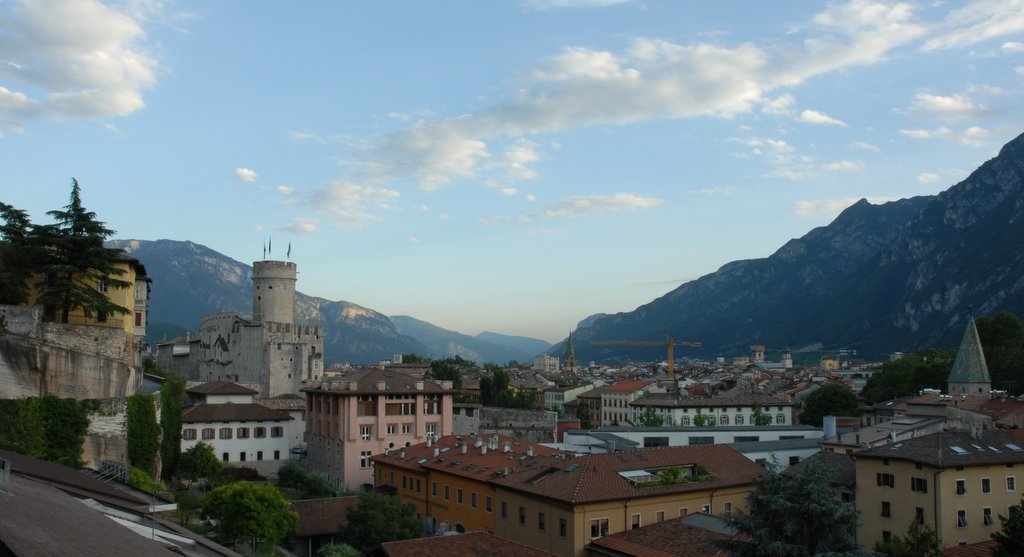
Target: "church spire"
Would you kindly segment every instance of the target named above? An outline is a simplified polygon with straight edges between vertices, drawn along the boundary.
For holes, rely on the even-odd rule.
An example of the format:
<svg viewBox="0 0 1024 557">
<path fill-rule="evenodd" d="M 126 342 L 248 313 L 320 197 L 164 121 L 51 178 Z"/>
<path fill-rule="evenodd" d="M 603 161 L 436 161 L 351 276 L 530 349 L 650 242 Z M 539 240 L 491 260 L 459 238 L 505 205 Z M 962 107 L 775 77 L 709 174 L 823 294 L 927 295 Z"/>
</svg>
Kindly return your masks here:
<svg viewBox="0 0 1024 557">
<path fill-rule="evenodd" d="M 958 351 L 948 379 L 950 394 L 980 394 L 988 396 L 991 389 L 991 380 L 973 315 L 969 319 Z"/>
<path fill-rule="evenodd" d="M 572 336 L 572 332 L 570 330 L 563 359 L 564 362 L 563 369 L 569 372 L 575 372 L 577 365 Z"/>
</svg>

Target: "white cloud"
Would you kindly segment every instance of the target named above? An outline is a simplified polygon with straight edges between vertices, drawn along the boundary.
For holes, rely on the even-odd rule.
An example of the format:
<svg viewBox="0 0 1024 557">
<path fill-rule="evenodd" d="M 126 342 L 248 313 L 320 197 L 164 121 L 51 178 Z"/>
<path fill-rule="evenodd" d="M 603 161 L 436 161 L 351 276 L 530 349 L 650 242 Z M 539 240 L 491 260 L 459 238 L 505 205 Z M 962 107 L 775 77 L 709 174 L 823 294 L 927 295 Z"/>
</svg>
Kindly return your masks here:
<svg viewBox="0 0 1024 557">
<path fill-rule="evenodd" d="M 526 0 L 526 5 L 530 8 L 541 11 L 556 9 L 577 8 L 585 8 L 604 7 L 626 3 L 632 0 Z"/>
<path fill-rule="evenodd" d="M 281 229 L 281 230 L 297 234 L 313 235 L 319 233 L 319 220 L 313 218 L 297 217 L 293 219 L 293 223 Z"/>
<path fill-rule="evenodd" d="M 514 187 L 505 187 L 500 189 L 501 193 L 506 196 L 513 196 L 517 194 L 518 193 L 518 189 Z"/>
<path fill-rule="evenodd" d="M 785 94 L 773 99 L 767 99 L 762 108 L 762 112 L 772 115 L 779 115 L 779 116 L 791 114 L 793 105 L 795 104 L 795 98 L 789 94 Z"/>
<path fill-rule="evenodd" d="M 732 195 L 736 192 L 736 188 L 733 186 L 717 186 L 715 187 L 708 187 L 690 191 L 690 193 L 698 194 L 708 196 L 714 196 L 719 195 L 728 196 Z"/>
<path fill-rule="evenodd" d="M 798 119 L 800 122 L 812 124 L 817 124 L 836 125 L 846 127 L 846 123 L 821 112 L 814 110 L 807 109 L 802 111 Z"/>
<path fill-rule="evenodd" d="M 976 0 L 949 13 L 942 24 L 938 26 L 936 34 L 923 45 L 924 51 L 969 46 L 980 42 L 1024 31 L 1024 0 Z"/>
<path fill-rule="evenodd" d="M 956 94 L 949 96 L 936 95 L 925 92 L 918 92 L 912 104 L 912 108 L 916 110 L 930 113 L 937 116 L 949 118 L 975 118 L 984 114 L 985 108 L 977 104 L 970 98 L 964 95 Z"/>
<path fill-rule="evenodd" d="M 836 172 L 840 172 L 859 171 L 864 169 L 864 162 L 858 160 L 856 161 L 843 160 L 824 164 L 823 163 L 822 169 L 827 171 Z"/>
<path fill-rule="evenodd" d="M 644 209 L 655 207 L 664 203 L 661 199 L 640 196 L 630 193 L 620 193 L 612 195 L 600 195 L 573 197 L 565 199 L 550 208 L 538 213 L 520 215 L 511 217 L 505 216 L 497 216 L 483 221 L 488 224 L 529 223 L 547 220 L 568 220 L 592 217 L 599 217 L 611 213 Z"/>
<path fill-rule="evenodd" d="M 981 127 L 975 126 L 966 128 L 961 133 L 947 127 L 942 127 L 932 130 L 915 129 L 911 130 L 901 130 L 902 135 L 918 139 L 945 139 L 959 142 L 971 146 L 977 147 L 985 145 L 993 135 L 991 131 Z"/>
<path fill-rule="evenodd" d="M 860 141 L 852 143 L 848 146 L 853 149 L 865 150 L 869 151 L 878 152 L 881 150 L 877 146 L 866 142 Z"/>
<path fill-rule="evenodd" d="M 416 244 L 420 243 L 420 239 L 419 238 L 414 236 L 410 236 L 408 239 L 408 243 Z"/>
<path fill-rule="evenodd" d="M 917 182 L 923 184 L 938 183 L 941 179 L 941 175 L 937 173 L 931 172 L 923 172 L 917 176 Z"/>
<path fill-rule="evenodd" d="M 1024 75 L 1024 66 L 1018 66 L 1014 68 L 1015 73 L 1019 74 L 1020 75 Z"/>
<path fill-rule="evenodd" d="M 379 220 L 379 216 L 370 211 L 384 211 L 392 209 L 391 203 L 401 195 L 396 191 L 379 187 L 363 185 L 344 180 L 333 182 L 314 191 L 307 200 L 310 206 L 331 216 L 333 224 L 344 227 L 359 228 L 371 221 Z"/>
<path fill-rule="evenodd" d="M 800 201 L 795 202 L 794 207 L 791 213 L 802 217 L 816 217 L 822 215 L 836 216 L 844 210 L 857 202 L 861 198 L 851 197 L 826 200 Z M 894 200 L 894 198 L 886 197 L 867 197 L 866 199 L 873 204 L 885 203 Z"/>
<path fill-rule="evenodd" d="M 235 168 L 234 174 L 235 178 L 241 181 L 249 183 L 257 181 L 257 173 L 251 169 L 242 167 Z"/>
<path fill-rule="evenodd" d="M 531 194 L 527 194 L 525 197 L 526 200 L 530 202 L 534 202 L 536 199 L 535 195 Z"/>
<path fill-rule="evenodd" d="M 16 92 L 35 103 L 32 112 L 12 110 L 0 104 L 0 115 L 20 119 L 44 113 L 63 119 L 106 117 L 127 115 L 144 107 L 142 91 L 156 83 L 157 62 L 141 46 L 147 36 L 138 21 L 126 13 L 92 0 L 56 0 L 49 2 L 20 2 L 14 4 L 7 17 L 0 17 L 0 59 L 8 62 L 0 68 L 0 81 L 25 89 Z"/>
<path fill-rule="evenodd" d="M 278 193 L 285 196 L 294 196 L 297 192 L 296 188 L 288 186 L 278 186 L 277 189 Z"/>
<path fill-rule="evenodd" d="M 1024 52 L 1024 42 L 1006 42 L 1000 47 L 1004 52 L 1011 53 Z"/>
</svg>

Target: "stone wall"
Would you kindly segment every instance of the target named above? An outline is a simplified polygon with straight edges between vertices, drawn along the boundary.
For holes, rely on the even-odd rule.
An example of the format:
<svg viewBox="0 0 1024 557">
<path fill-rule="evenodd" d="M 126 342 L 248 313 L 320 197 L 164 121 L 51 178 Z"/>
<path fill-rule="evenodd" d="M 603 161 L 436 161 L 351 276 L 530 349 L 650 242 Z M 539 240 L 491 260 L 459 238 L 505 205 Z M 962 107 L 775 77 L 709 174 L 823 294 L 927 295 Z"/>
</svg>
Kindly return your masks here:
<svg viewBox="0 0 1024 557">
<path fill-rule="evenodd" d="M 478 434 L 496 433 L 513 436 L 540 443 L 554 442 L 557 423 L 557 413 L 548 411 L 541 411 L 485 407 L 481 407 L 480 412 Z"/>
</svg>

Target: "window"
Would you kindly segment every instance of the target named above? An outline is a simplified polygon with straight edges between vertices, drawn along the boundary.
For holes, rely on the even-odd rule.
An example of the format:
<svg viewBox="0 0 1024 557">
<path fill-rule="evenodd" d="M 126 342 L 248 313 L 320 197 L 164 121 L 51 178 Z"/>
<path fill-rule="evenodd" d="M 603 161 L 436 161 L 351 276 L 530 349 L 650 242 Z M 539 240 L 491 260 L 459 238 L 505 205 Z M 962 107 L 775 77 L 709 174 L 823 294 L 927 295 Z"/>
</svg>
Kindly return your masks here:
<svg viewBox="0 0 1024 557">
<path fill-rule="evenodd" d="M 241 462 L 245 462 L 246 460 L 246 453 L 244 452 L 240 452 L 239 455 L 239 461 Z"/>
<path fill-rule="evenodd" d="M 108 282 L 106 277 L 100 277 L 97 282 L 97 291 L 106 293 L 108 290 Z"/>
<path fill-rule="evenodd" d="M 702 505 L 701 507 L 701 511 L 699 512 L 706 514 L 711 514 L 711 509 L 710 505 Z"/>
<path fill-rule="evenodd" d="M 360 467 L 363 469 L 372 468 L 372 451 L 360 451 Z"/>
<path fill-rule="evenodd" d="M 435 423 L 429 423 L 425 425 L 425 430 L 427 434 L 436 434 L 437 432 L 437 424 Z"/>
<path fill-rule="evenodd" d="M 1006 488 L 1008 492 L 1015 492 L 1016 490 L 1015 477 L 1009 475 L 1006 479 Z"/>
<path fill-rule="evenodd" d="M 915 520 L 920 523 L 923 524 L 925 520 L 924 509 L 921 507 L 915 507 Z"/>
<path fill-rule="evenodd" d="M 189 441 L 196 439 L 196 429 L 192 428 L 188 428 L 183 431 L 182 439 Z"/>
<path fill-rule="evenodd" d="M 402 428 L 401 430 L 402 434 L 411 434 L 411 424 L 402 424 Z"/>
<path fill-rule="evenodd" d="M 744 417 L 742 414 L 738 414 L 735 418 L 735 424 L 738 425 L 744 425 Z"/>
<path fill-rule="evenodd" d="M 446 500 L 450 500 L 450 496 L 451 492 L 450 486 L 446 484 L 444 487 L 444 499 Z"/>
<path fill-rule="evenodd" d="M 229 453 L 225 452 L 223 453 L 222 454 L 222 458 L 223 462 L 229 462 Z"/>
<path fill-rule="evenodd" d="M 690 424 L 690 420 L 688 416 L 682 416 L 680 419 L 680 425 L 685 426 L 689 426 Z"/>
<path fill-rule="evenodd" d="M 407 477 L 406 476 L 402 476 L 402 488 L 404 489 L 408 489 L 407 481 Z"/>
<path fill-rule="evenodd" d="M 983 512 L 983 524 L 990 527 L 993 523 L 992 510 L 990 507 L 982 508 Z"/>
<path fill-rule="evenodd" d="M 395 435 L 397 430 L 396 424 L 388 424 L 386 430 L 387 435 L 392 436 L 390 435 Z"/>
<path fill-rule="evenodd" d="M 688 508 L 680 508 L 679 511 L 679 517 L 684 518 L 689 515 L 688 514 Z"/>
<path fill-rule="evenodd" d="M 376 397 L 373 395 L 359 395 L 357 402 L 357 416 L 372 416 L 376 414 Z"/>
<path fill-rule="evenodd" d="M 892 539 L 892 536 L 891 531 L 883 530 L 882 533 L 882 541 L 885 543 L 890 543 Z"/>
<path fill-rule="evenodd" d="M 664 521 L 665 517 L 665 512 L 663 511 L 657 511 L 656 514 L 656 522 L 660 522 Z"/>
<path fill-rule="evenodd" d="M 471 508 L 476 509 L 478 505 L 477 502 L 477 492 L 473 491 L 475 492 L 471 492 L 470 503 Z"/>
<path fill-rule="evenodd" d="M 709 445 L 714 444 L 714 436 L 690 436 L 688 439 L 690 445 Z"/>
<path fill-rule="evenodd" d="M 284 428 L 281 426 L 275 426 L 271 428 L 271 437 L 275 438 L 279 438 L 284 437 Z"/>
<path fill-rule="evenodd" d="M 219 431 L 219 439 L 231 439 L 233 431 L 231 428 L 221 428 Z"/>
<path fill-rule="evenodd" d="M 881 501 L 881 516 L 887 518 L 891 518 L 891 503 L 888 501 Z"/>
<path fill-rule="evenodd" d="M 135 316 L 135 326 L 138 327 L 142 327 L 143 325 L 143 312 L 136 312 L 134 318 Z"/>
<path fill-rule="evenodd" d="M 776 419 L 776 423 L 779 424 L 784 424 L 785 422 L 785 415 L 780 413 L 781 414 L 777 414 Z"/>
<path fill-rule="evenodd" d="M 546 531 L 546 516 L 544 512 L 538 512 L 538 530 L 542 532 Z"/>
<path fill-rule="evenodd" d="M 432 480 L 431 485 L 431 496 L 436 498 L 437 494 L 437 482 Z"/>
<path fill-rule="evenodd" d="M 601 518 L 599 519 L 592 519 L 590 522 L 590 539 L 597 539 L 607 535 L 609 530 L 609 518 Z"/>
<path fill-rule="evenodd" d="M 274 459 L 275 461 L 280 460 L 280 452 L 279 450 L 275 450 L 274 453 Z"/>
<path fill-rule="evenodd" d="M 795 465 L 799 463 L 799 456 L 790 456 L 789 459 L 789 465 L 791 466 Z"/>
<path fill-rule="evenodd" d="M 928 493 L 928 482 L 926 478 L 911 477 L 911 490 L 917 492 Z"/>
<path fill-rule="evenodd" d="M 726 415 L 722 415 L 720 419 L 721 426 L 722 425 L 729 425 L 729 417 Z"/>
<path fill-rule="evenodd" d="M 262 427 L 253 427 L 253 438 L 265 438 L 267 434 L 266 428 L 261 426 Z"/>
<path fill-rule="evenodd" d="M 506 520 L 507 518 L 507 502 L 502 501 L 504 502 L 501 502 L 500 511 L 500 515 L 501 519 Z"/>
<path fill-rule="evenodd" d="M 894 486 L 894 475 L 886 473 L 876 473 L 876 485 L 884 487 L 888 487 L 892 488 L 896 486 Z"/>
<path fill-rule="evenodd" d="M 202 440 L 211 440 L 215 438 L 215 432 L 214 428 L 202 428 Z"/>
<path fill-rule="evenodd" d="M 257 461 L 262 461 L 263 459 L 263 451 L 257 451 Z"/>
<path fill-rule="evenodd" d="M 967 515 L 965 509 L 957 509 L 957 528 L 966 528 L 968 524 L 967 521 Z"/>
<path fill-rule="evenodd" d="M 559 518 L 559 535 L 562 539 L 567 537 L 567 520 L 564 518 Z"/>
<path fill-rule="evenodd" d="M 456 493 L 456 502 L 461 506 L 464 502 L 463 488 L 457 488 Z"/>
<path fill-rule="evenodd" d="M 982 478 L 981 483 L 981 487 L 982 493 L 991 493 L 991 482 L 990 478 Z"/>
<path fill-rule="evenodd" d="M 956 479 L 956 495 L 966 495 L 966 483 L 964 479 Z"/>
<path fill-rule="evenodd" d="M 525 527 L 526 525 L 526 511 L 525 507 L 521 506 L 519 508 L 519 525 Z"/>
<path fill-rule="evenodd" d="M 361 425 L 360 428 L 360 436 L 363 441 L 369 441 L 372 433 L 372 425 Z"/>
<path fill-rule="evenodd" d="M 492 509 L 493 501 L 491 496 L 486 496 L 485 499 L 485 510 L 487 513 L 491 513 Z"/>
<path fill-rule="evenodd" d="M 730 502 L 725 502 L 724 505 L 724 514 L 728 515 L 731 514 L 732 508 L 732 503 Z"/>
<path fill-rule="evenodd" d="M 631 529 L 638 529 L 641 525 L 641 515 L 638 513 L 636 513 L 631 515 Z"/>
<path fill-rule="evenodd" d="M 245 439 L 249 438 L 249 427 L 239 427 L 236 431 L 237 439 Z"/>
</svg>

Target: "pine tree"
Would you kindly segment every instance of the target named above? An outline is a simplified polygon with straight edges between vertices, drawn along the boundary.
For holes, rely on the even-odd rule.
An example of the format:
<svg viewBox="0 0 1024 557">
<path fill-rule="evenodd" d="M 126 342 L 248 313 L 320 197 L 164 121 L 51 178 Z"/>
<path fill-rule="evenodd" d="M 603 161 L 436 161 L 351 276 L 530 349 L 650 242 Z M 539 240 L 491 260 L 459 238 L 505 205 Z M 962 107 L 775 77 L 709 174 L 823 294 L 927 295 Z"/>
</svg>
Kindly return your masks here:
<svg viewBox="0 0 1024 557">
<path fill-rule="evenodd" d="M 72 179 L 72 187 L 69 204 L 62 209 L 47 212 L 56 222 L 49 225 L 33 226 L 31 234 L 35 241 L 44 246 L 41 265 L 47 272 L 35 285 L 40 294 L 37 303 L 48 308 L 48 317 L 56 321 L 66 323 L 72 311 L 81 309 L 86 317 L 108 314 L 128 315 L 132 310 L 113 303 L 101 290 L 108 288 L 121 289 L 130 287 L 132 283 L 117 278 L 126 272 L 114 265 L 123 255 L 122 250 L 104 247 L 104 241 L 115 232 L 105 227 L 104 223 L 96 219 L 96 213 L 85 210 L 81 201 L 81 189 L 76 179 Z"/>
<path fill-rule="evenodd" d="M 993 557 L 1011 557 L 1024 555 L 1024 498 L 1020 504 L 1012 506 L 1008 509 L 1008 516 L 999 515 L 1001 530 L 990 535 L 998 544 L 992 553 Z"/>
<path fill-rule="evenodd" d="M 32 239 L 29 235 L 32 227 L 26 212 L 0 202 L 0 304 L 20 305 L 28 301 L 28 280 L 36 271 L 37 258 Z"/>
</svg>

